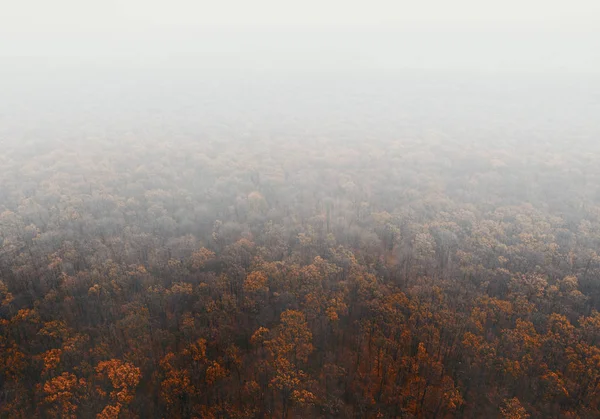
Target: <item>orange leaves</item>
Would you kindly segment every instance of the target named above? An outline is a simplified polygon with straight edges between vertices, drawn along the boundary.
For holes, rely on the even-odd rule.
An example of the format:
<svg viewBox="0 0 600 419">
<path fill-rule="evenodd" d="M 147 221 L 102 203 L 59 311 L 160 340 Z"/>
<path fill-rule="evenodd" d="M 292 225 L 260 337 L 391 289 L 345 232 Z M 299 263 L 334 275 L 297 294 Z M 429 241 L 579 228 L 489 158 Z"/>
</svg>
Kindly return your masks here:
<svg viewBox="0 0 600 419">
<path fill-rule="evenodd" d="M 39 323 L 40 320 L 39 315 L 35 309 L 22 309 L 17 312 L 17 314 L 10 320 L 15 323 L 20 322 L 24 322 Z"/>
<path fill-rule="evenodd" d="M 206 362 L 206 340 L 203 338 L 199 338 L 198 340 L 190 345 L 186 351 L 191 355 L 192 359 L 196 362 Z"/>
<path fill-rule="evenodd" d="M 252 345 L 261 345 L 266 342 L 267 338 L 268 338 L 270 333 L 269 329 L 268 329 L 264 327 L 258 327 L 260 328 L 256 330 L 251 337 L 250 341 Z"/>
<path fill-rule="evenodd" d="M 275 373 L 270 383 L 272 387 L 280 390 L 284 390 L 286 394 L 290 394 L 295 389 L 299 388 L 305 375 L 302 371 L 297 371 L 293 364 L 288 359 L 281 357 L 279 357 L 274 360 Z"/>
<path fill-rule="evenodd" d="M 77 386 L 77 379 L 75 375 L 67 372 L 64 372 L 63 374 L 48 381 L 44 385 L 44 391 L 47 395 L 45 399 L 47 402 L 52 403 L 58 400 L 68 400 L 74 395 L 70 392 Z"/>
<path fill-rule="evenodd" d="M 231 345 L 226 351 L 226 360 L 228 364 L 238 371 L 241 367 L 243 363 L 243 358 L 240 350 L 236 345 Z"/>
<path fill-rule="evenodd" d="M 576 335 L 576 329 L 565 316 L 553 313 L 548 317 L 548 330 L 545 337 L 548 347 L 556 347 L 558 351 L 562 352 L 565 348 L 573 343 Z"/>
<path fill-rule="evenodd" d="M 204 267 L 207 263 L 215 258 L 215 253 L 208 249 L 203 247 L 197 251 L 192 254 L 191 259 L 191 264 L 194 269 L 200 269 Z"/>
<path fill-rule="evenodd" d="M 449 416 L 465 403 L 459 387 L 450 376 L 445 374 L 444 365 L 435 353 L 428 353 L 425 344 L 421 342 L 417 345 L 415 356 L 404 356 L 396 362 L 391 359 L 386 360 L 386 365 L 378 366 L 370 374 L 371 383 L 378 383 L 378 386 L 365 386 L 364 395 L 372 404 L 382 402 L 388 406 L 395 406 L 416 417 L 434 417 L 442 412 L 441 417 Z"/>
<path fill-rule="evenodd" d="M 525 296 L 529 300 L 542 297 L 548 285 L 547 279 L 542 275 L 535 273 L 530 273 L 532 274 L 520 275 L 513 277 L 509 284 L 511 292 Z"/>
<path fill-rule="evenodd" d="M 425 345 L 421 342 L 419 342 L 417 350 L 416 359 L 418 362 L 414 364 L 418 366 L 418 365 L 424 363 L 428 360 L 428 356 Z"/>
<path fill-rule="evenodd" d="M 118 403 L 114 405 L 108 405 L 95 417 L 98 419 L 118 419 L 122 406 L 120 403 Z"/>
<path fill-rule="evenodd" d="M 13 294 L 9 292 L 8 288 L 2 280 L 0 280 L 0 306 L 8 306 L 14 299 Z"/>
<path fill-rule="evenodd" d="M 597 311 L 595 309 L 589 317 L 581 317 L 579 320 L 582 329 L 583 335 L 587 340 L 591 344 L 596 344 L 600 342 L 600 313 Z"/>
<path fill-rule="evenodd" d="M 44 401 L 52 405 L 51 412 L 54 417 L 67 418 L 76 418 L 77 404 L 78 398 L 77 394 L 86 384 L 85 379 L 78 379 L 73 373 L 65 372 L 58 376 L 53 378 L 44 384 L 43 389 L 46 395 Z"/>
<path fill-rule="evenodd" d="M 42 358 L 44 363 L 44 369 L 42 373 L 44 374 L 56 368 L 60 362 L 62 350 L 58 349 L 51 349 L 42 354 Z"/>
<path fill-rule="evenodd" d="M 112 359 L 112 360 L 100 362 L 95 369 L 99 378 L 108 377 L 112 385 L 113 389 L 110 394 L 110 398 L 121 403 L 129 403 L 133 398 L 133 393 L 139 382 L 141 375 L 140 369 L 129 363 L 116 359 Z"/>
<path fill-rule="evenodd" d="M 184 282 L 175 282 L 167 292 L 176 295 L 192 295 L 193 291 L 193 287 L 192 284 Z"/>
<path fill-rule="evenodd" d="M 322 311 L 322 309 L 326 302 L 324 293 L 316 292 L 312 292 L 305 295 L 303 304 L 302 308 L 308 320 L 312 321 L 318 318 Z"/>
<path fill-rule="evenodd" d="M 504 399 L 504 406 L 500 408 L 501 413 L 503 419 L 526 419 L 530 417 L 530 416 L 522 405 L 518 398 L 514 397 L 513 399 Z"/>
<path fill-rule="evenodd" d="M 188 333 L 192 333 L 195 328 L 195 319 L 193 314 L 189 312 L 186 312 L 181 316 L 180 325 L 181 330 Z"/>
<path fill-rule="evenodd" d="M 17 380 L 20 378 L 22 370 L 27 366 L 27 360 L 25 354 L 21 352 L 16 344 L 7 347 L 2 345 L 0 348 L 0 376 L 4 376 L 7 380 Z"/>
<path fill-rule="evenodd" d="M 190 395 L 194 393 L 194 388 L 191 382 L 189 370 L 177 368 L 177 358 L 174 353 L 170 352 L 161 359 L 159 364 L 164 376 L 160 384 L 160 393 L 161 397 L 169 408 L 176 406 L 184 395 Z M 184 352 L 196 354 L 194 356 L 199 360 L 204 358 L 205 346 L 201 339 L 198 343 L 190 345 L 191 351 L 187 350 Z"/>
<path fill-rule="evenodd" d="M 125 274 L 133 278 L 138 278 L 140 279 L 145 277 L 148 276 L 148 272 L 143 264 L 132 264 L 127 267 L 126 270 Z"/>
<path fill-rule="evenodd" d="M 475 327 L 487 327 L 488 324 L 499 325 L 507 324 L 514 312 L 513 304 L 509 301 L 496 298 L 485 295 L 478 299 L 477 306 L 471 313 L 471 320 Z"/>
<path fill-rule="evenodd" d="M 326 310 L 326 314 L 328 319 L 332 322 L 337 322 L 339 319 L 339 315 L 347 313 L 347 306 L 341 298 L 333 298 L 328 302 L 328 306 Z"/>
<path fill-rule="evenodd" d="M 255 293 L 263 291 L 268 291 L 268 279 L 264 272 L 258 271 L 253 271 L 247 276 L 244 282 L 243 286 L 245 293 Z"/>
<path fill-rule="evenodd" d="M 280 317 L 280 325 L 275 329 L 273 335 L 268 329 L 261 327 L 253 334 L 251 341 L 253 345 L 264 345 L 268 350 L 269 357 L 266 365 L 270 371 L 271 378 L 269 382 L 270 387 L 276 389 L 280 392 L 284 413 L 290 400 L 298 405 L 311 405 L 316 400 L 316 396 L 307 389 L 309 381 L 307 374 L 299 368 L 299 363 L 307 363 L 309 354 L 313 351 L 312 340 L 312 334 L 308 328 L 304 313 L 294 310 L 285 310 Z M 271 336 L 273 336 L 270 340 L 266 340 Z"/>
<path fill-rule="evenodd" d="M 100 295 L 101 290 L 101 286 L 98 284 L 94 284 L 93 286 L 88 289 L 88 295 L 90 296 L 94 296 L 96 297 Z"/>
<path fill-rule="evenodd" d="M 271 368 L 277 372 L 271 384 L 280 389 L 288 388 L 290 389 L 299 384 L 299 379 L 298 374 L 304 374 L 297 367 L 297 362 L 307 362 L 309 354 L 313 351 L 312 340 L 312 334 L 309 330 L 303 313 L 295 310 L 287 310 L 281 314 L 281 324 L 275 331 L 273 339 L 268 340 L 271 335 L 269 330 L 263 327 L 259 328 L 252 336 L 251 341 L 252 345 L 263 345 L 267 348 L 270 355 L 270 362 Z"/>
<path fill-rule="evenodd" d="M 326 314 L 328 319 L 332 322 L 337 322 L 339 319 L 339 317 L 335 308 L 336 307 L 331 306 L 326 309 Z"/>
<path fill-rule="evenodd" d="M 84 345 L 89 339 L 89 337 L 81 334 L 75 334 L 64 341 L 62 348 L 64 352 L 69 352 L 73 353 L 80 349 L 82 345 Z"/>
<path fill-rule="evenodd" d="M 311 264 L 303 267 L 299 269 L 298 275 L 295 280 L 298 291 L 298 295 L 305 295 L 309 293 L 318 293 L 322 288 L 322 277 L 319 269 L 315 264 Z"/>
<path fill-rule="evenodd" d="M 466 332 L 463 337 L 462 344 L 473 363 L 483 366 L 492 364 L 496 359 L 496 349 L 494 344 L 486 341 L 484 337 L 476 335 L 470 332 Z"/>
<path fill-rule="evenodd" d="M 566 387 L 565 381 L 560 373 L 550 371 L 541 377 L 541 380 L 545 387 L 544 389 L 546 396 L 561 396 L 568 397 L 569 393 Z"/>
<path fill-rule="evenodd" d="M 478 333 L 483 333 L 485 324 L 487 319 L 487 315 L 484 311 L 477 307 L 474 307 L 471 313 L 470 320 L 471 323 Z"/>
<path fill-rule="evenodd" d="M 592 383 L 596 381 L 600 382 L 600 347 L 583 343 L 578 343 L 565 350 L 568 363 L 568 373 L 572 375 L 578 381 L 583 384 L 588 383 Z"/>
<path fill-rule="evenodd" d="M 281 322 L 276 336 L 269 344 L 269 348 L 275 357 L 287 356 L 291 356 L 296 360 L 306 362 L 309 354 L 313 351 L 312 340 L 312 334 L 309 329 L 303 313 L 295 310 L 287 310 L 282 313 L 280 318 Z"/>
<path fill-rule="evenodd" d="M 62 266 L 63 260 L 55 253 L 49 257 L 49 260 L 48 269 L 52 271 L 56 270 L 60 270 Z"/>
<path fill-rule="evenodd" d="M 445 406 L 448 411 L 454 411 L 462 405 L 464 404 L 464 400 L 459 390 L 455 385 L 454 381 L 448 376 L 444 376 L 440 387 L 442 392 L 442 398 L 446 406 Z"/>
<path fill-rule="evenodd" d="M 405 315 L 409 310 L 410 304 L 409 300 L 403 292 L 399 292 L 387 296 L 382 299 L 381 303 L 375 306 L 374 308 L 381 316 L 386 325 L 390 327 L 400 327 L 405 321 Z"/>
<path fill-rule="evenodd" d="M 161 383 L 161 397 L 163 398 L 167 405 L 174 405 L 183 394 L 191 394 L 193 391 L 188 372 L 184 370 L 169 369 L 166 373 L 166 377 Z"/>
<path fill-rule="evenodd" d="M 522 364 L 518 360 L 514 361 L 509 359 L 504 359 L 503 362 L 504 373 L 513 379 L 517 379 L 521 377 L 525 374 Z M 531 357 L 526 356 L 524 359 L 528 364 L 531 364 Z"/>
<path fill-rule="evenodd" d="M 512 353 L 516 355 L 527 353 L 527 354 L 531 353 L 535 350 L 539 349 L 542 343 L 540 335 L 536 331 L 534 326 L 531 322 L 519 319 L 517 319 L 515 328 L 513 329 L 503 331 L 506 343 L 507 342 Z"/>
<path fill-rule="evenodd" d="M 261 389 L 259 384 L 254 380 L 250 380 L 250 381 L 245 382 L 243 388 L 243 392 L 246 396 L 253 397 L 257 397 L 260 393 Z"/>
<path fill-rule="evenodd" d="M 292 400 L 296 403 L 302 405 L 310 405 L 314 404 L 317 399 L 315 395 L 311 392 L 306 390 L 293 390 L 292 395 Z"/>
<path fill-rule="evenodd" d="M 206 381 L 209 385 L 213 385 L 216 381 L 227 376 L 229 372 L 221 364 L 216 361 L 212 361 L 210 365 L 206 368 Z"/>
<path fill-rule="evenodd" d="M 533 324 L 528 321 L 517 319 L 515 329 L 506 329 L 502 331 L 501 348 L 504 358 L 502 359 L 505 373 L 514 379 L 527 375 L 537 366 L 537 361 L 540 357 L 540 352 L 543 342 L 542 337 L 537 332 Z"/>
<path fill-rule="evenodd" d="M 160 360 L 159 364 L 161 368 L 167 371 L 172 369 L 174 368 L 173 364 L 176 360 L 176 356 L 173 352 L 169 352 Z"/>
<path fill-rule="evenodd" d="M 55 321 L 45 322 L 43 328 L 37 334 L 48 337 L 57 339 L 59 338 L 63 339 L 67 337 L 68 333 L 68 329 L 65 323 L 61 321 Z"/>
</svg>

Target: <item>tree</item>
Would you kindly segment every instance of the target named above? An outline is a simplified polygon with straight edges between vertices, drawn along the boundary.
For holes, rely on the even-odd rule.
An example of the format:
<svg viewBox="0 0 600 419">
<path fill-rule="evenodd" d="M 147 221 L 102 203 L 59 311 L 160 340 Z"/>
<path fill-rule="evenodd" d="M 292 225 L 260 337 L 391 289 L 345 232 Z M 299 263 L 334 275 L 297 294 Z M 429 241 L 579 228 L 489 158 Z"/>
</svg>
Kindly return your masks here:
<svg viewBox="0 0 600 419">
<path fill-rule="evenodd" d="M 517 397 L 510 399 L 504 399 L 504 406 L 499 409 L 502 415 L 502 418 L 507 419 L 526 419 L 530 417 L 530 416 L 525 409 L 521 404 Z"/>
<path fill-rule="evenodd" d="M 99 362 L 95 369 L 100 386 L 96 387 L 97 392 L 104 398 L 108 393 L 108 398 L 111 404 L 107 405 L 101 414 L 101 417 L 109 417 L 122 411 L 134 398 L 134 392 L 140 380 L 141 376 L 140 369 L 129 363 L 116 359 L 110 359 L 112 360 Z M 110 383 L 110 386 L 102 385 L 107 379 Z"/>
<path fill-rule="evenodd" d="M 49 380 L 44 384 L 43 389 L 46 395 L 44 401 L 50 405 L 49 413 L 52 417 L 63 418 L 77 418 L 78 402 L 83 390 L 87 384 L 84 379 L 78 379 L 73 373 L 65 372 L 60 375 Z"/>
</svg>

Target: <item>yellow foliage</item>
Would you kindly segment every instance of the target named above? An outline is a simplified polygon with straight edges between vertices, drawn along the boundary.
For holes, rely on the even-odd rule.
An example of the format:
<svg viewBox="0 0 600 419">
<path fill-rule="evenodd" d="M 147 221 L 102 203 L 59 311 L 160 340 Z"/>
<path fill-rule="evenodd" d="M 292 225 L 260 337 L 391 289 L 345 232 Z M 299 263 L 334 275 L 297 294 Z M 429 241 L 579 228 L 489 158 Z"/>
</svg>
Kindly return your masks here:
<svg viewBox="0 0 600 419">
<path fill-rule="evenodd" d="M 56 368 L 60 362 L 62 351 L 59 349 L 52 349 L 42 354 L 44 364 L 44 368 L 43 373 L 46 373 Z"/>
<path fill-rule="evenodd" d="M 205 266 L 207 262 L 215 258 L 215 253 L 208 249 L 203 247 L 192 254 L 191 259 L 192 267 L 195 269 L 200 269 Z"/>
<path fill-rule="evenodd" d="M 268 289 L 267 285 L 268 281 L 267 276 L 263 272 L 259 271 L 254 271 L 247 275 L 243 285 L 245 292 L 250 293 L 255 293 L 261 291 L 267 291 Z"/>
<path fill-rule="evenodd" d="M 109 394 L 111 398 L 121 403 L 129 403 L 133 398 L 133 392 L 136 386 L 138 385 L 141 375 L 140 369 L 129 363 L 116 359 L 112 359 L 112 360 L 100 362 L 95 369 L 99 377 L 107 376 L 111 382 L 112 386 L 114 390 Z"/>
<path fill-rule="evenodd" d="M 526 419 L 530 417 L 530 416 L 525 409 L 521 404 L 517 397 L 510 399 L 504 399 L 504 406 L 500 409 L 503 419 Z"/>
<path fill-rule="evenodd" d="M 76 406 L 77 398 L 75 392 L 80 388 L 86 386 L 85 379 L 78 379 L 73 373 L 65 372 L 60 375 L 49 380 L 44 384 L 43 389 L 46 395 L 44 399 L 45 402 L 54 405 L 51 410 L 52 416 L 63 418 L 76 418 L 77 404 Z"/>
<path fill-rule="evenodd" d="M 213 361 L 208 367 L 206 371 L 206 382 L 210 385 L 214 384 L 218 379 L 228 376 L 228 371 L 216 361 Z"/>
<path fill-rule="evenodd" d="M 122 407 L 120 403 L 118 403 L 114 405 L 108 405 L 95 417 L 98 419 L 118 419 L 120 412 Z"/>
</svg>

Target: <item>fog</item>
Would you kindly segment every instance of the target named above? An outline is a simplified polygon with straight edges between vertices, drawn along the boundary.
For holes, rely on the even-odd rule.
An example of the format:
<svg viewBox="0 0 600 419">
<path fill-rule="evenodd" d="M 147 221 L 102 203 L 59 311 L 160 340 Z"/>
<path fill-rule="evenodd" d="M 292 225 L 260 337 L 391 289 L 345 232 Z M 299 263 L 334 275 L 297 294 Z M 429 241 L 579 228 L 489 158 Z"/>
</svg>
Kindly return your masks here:
<svg viewBox="0 0 600 419">
<path fill-rule="evenodd" d="M 86 118 L 104 118 L 117 111 L 125 122 L 125 112 L 132 112 L 131 123 L 149 108 L 173 114 L 185 107 L 189 113 L 209 102 L 211 110 L 229 118 L 247 104 L 266 118 L 274 112 L 286 112 L 296 106 L 307 112 L 332 112 L 334 107 L 343 112 L 369 112 L 369 108 L 402 106 L 406 113 L 428 115 L 434 125 L 439 119 L 470 118 L 472 124 L 489 115 L 473 113 L 492 105 L 505 117 L 544 119 L 552 123 L 595 125 L 592 116 L 597 108 L 600 67 L 600 8 L 597 2 L 578 0 L 567 5 L 560 1 L 511 1 L 488 5 L 468 0 L 449 3 L 444 1 L 408 2 L 309 1 L 285 6 L 275 1 L 244 2 L 140 1 L 107 1 L 91 5 L 67 0 L 52 2 L 29 0 L 5 5 L 0 16 L 0 103 L 6 123 L 21 115 L 39 122 L 43 114 L 66 111 L 73 118 L 85 111 Z"/>
<path fill-rule="evenodd" d="M 368 112 L 369 108 L 402 106 L 406 112 L 429 116 L 434 125 L 439 119 L 470 118 L 473 125 L 490 116 L 472 114 L 488 106 L 498 106 L 502 117 L 540 118 L 555 123 L 565 117 L 564 127 L 574 118 L 594 126 L 592 115 L 597 108 L 600 67 L 600 7 L 597 2 L 578 0 L 567 5 L 561 1 L 517 0 L 485 5 L 473 0 L 409 2 L 310 1 L 286 5 L 266 0 L 251 3 L 238 1 L 211 2 L 179 0 L 172 2 L 127 0 L 85 4 L 69 0 L 51 2 L 28 0 L 5 5 L 0 16 L 0 105 L 8 122 L 21 115 L 38 122 L 43 114 L 66 111 L 73 118 L 85 111 L 86 118 L 103 118 L 116 111 L 126 120 L 125 112 L 133 112 L 137 118 L 150 107 L 170 114 L 202 107 L 204 102 L 225 118 L 247 105 L 267 119 L 272 112 L 296 112 L 294 105 L 308 112 L 332 112 L 335 107 L 344 112 Z"/>
<path fill-rule="evenodd" d="M 327 2 L 309 1 L 285 6 L 273 1 L 244 2 L 231 0 L 217 3 L 178 0 L 171 2 L 129 0 L 124 2 L 108 1 L 92 5 L 66 0 L 49 3 L 35 0 L 25 0 L 3 8 L 0 24 L 2 68 L 21 62 L 34 66 L 29 59 L 55 65 L 86 65 L 106 67 L 143 67 L 147 72 L 157 67 L 228 69 L 295 70 L 331 70 L 346 72 L 355 69 L 386 70 L 414 69 L 501 72 L 561 72 L 597 74 L 600 69 L 598 42 L 600 35 L 600 6 L 594 1 L 578 0 L 566 5 L 561 1 L 513 0 L 491 5 L 469 0 L 462 0 L 450 3 L 438 0 L 417 3 L 379 0 L 372 3 L 331 0 Z"/>
<path fill-rule="evenodd" d="M 364 1 L 147 1 L 0 0 L 0 418 L 364 418 L 600 418 L 600 255 L 600 3 L 593 1 Z"/>
</svg>

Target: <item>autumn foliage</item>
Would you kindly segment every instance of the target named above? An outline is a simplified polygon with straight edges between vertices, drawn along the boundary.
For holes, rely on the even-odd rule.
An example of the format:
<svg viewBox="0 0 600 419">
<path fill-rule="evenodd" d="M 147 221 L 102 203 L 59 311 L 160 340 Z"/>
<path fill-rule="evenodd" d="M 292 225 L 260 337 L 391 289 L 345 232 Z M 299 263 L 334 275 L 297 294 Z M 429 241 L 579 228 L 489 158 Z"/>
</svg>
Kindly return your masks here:
<svg viewBox="0 0 600 419">
<path fill-rule="evenodd" d="M 318 135 L 275 142 L 269 133 L 255 132 L 259 118 L 239 132 L 225 125 L 219 128 L 229 140 L 211 141 L 219 136 L 209 129 L 197 138 L 184 130 L 175 135 L 139 133 L 146 140 L 117 140 L 49 146 L 37 152 L 15 146 L 0 157 L 0 418 L 196 418 L 200 419 L 305 418 L 563 418 L 600 419 L 600 171 L 598 147 L 563 151 L 555 143 L 537 149 L 524 143 L 517 154 L 508 139 L 485 146 L 433 133 L 430 141 L 402 139 L 384 123 L 358 139 L 347 125 L 321 127 Z M 257 137 L 252 146 L 241 140 L 248 133 Z M 308 127 L 294 126 L 293 132 L 308 132 Z M 426 134 L 414 127 L 414 139 Z"/>
</svg>

